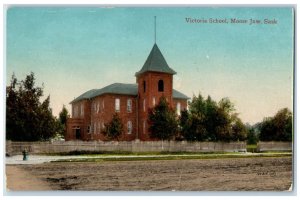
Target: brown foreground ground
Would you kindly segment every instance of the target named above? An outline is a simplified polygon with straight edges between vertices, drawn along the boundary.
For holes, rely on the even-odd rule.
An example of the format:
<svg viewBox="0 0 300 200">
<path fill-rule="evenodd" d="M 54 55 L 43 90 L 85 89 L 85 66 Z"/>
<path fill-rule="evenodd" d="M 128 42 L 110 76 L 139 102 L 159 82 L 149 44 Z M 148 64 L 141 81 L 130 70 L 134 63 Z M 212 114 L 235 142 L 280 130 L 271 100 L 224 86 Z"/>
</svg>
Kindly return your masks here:
<svg viewBox="0 0 300 200">
<path fill-rule="evenodd" d="M 68 190 L 91 191 L 186 191 L 281 191 L 288 190 L 292 182 L 292 157 L 277 157 L 271 158 L 266 158 L 205 159 L 199 160 L 181 160 L 147 161 L 116 161 L 73 163 L 64 162 L 56 163 L 48 163 L 33 165 L 6 165 L 7 183 L 8 190 Z"/>
</svg>

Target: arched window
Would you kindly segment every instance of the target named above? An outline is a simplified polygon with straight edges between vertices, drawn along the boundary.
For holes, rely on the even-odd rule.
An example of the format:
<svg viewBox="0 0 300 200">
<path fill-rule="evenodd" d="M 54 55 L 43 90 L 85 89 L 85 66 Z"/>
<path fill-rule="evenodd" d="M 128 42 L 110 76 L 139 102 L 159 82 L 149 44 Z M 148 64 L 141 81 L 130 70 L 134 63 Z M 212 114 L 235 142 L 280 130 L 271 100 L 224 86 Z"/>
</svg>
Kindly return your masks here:
<svg viewBox="0 0 300 200">
<path fill-rule="evenodd" d="M 143 91 L 146 92 L 146 81 L 143 81 Z"/>
<path fill-rule="evenodd" d="M 158 90 L 159 92 L 163 92 L 164 90 L 164 84 L 163 80 L 159 80 L 158 83 Z"/>
<path fill-rule="evenodd" d="M 131 99 L 127 99 L 127 112 L 132 112 L 132 100 Z"/>
</svg>

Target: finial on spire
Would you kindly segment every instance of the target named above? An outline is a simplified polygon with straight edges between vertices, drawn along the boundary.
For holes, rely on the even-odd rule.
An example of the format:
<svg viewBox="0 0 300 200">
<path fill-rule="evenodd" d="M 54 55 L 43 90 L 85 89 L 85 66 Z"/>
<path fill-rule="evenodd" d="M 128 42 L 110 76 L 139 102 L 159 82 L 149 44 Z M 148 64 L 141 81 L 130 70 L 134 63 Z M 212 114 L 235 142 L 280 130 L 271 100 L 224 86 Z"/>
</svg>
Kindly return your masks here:
<svg viewBox="0 0 300 200">
<path fill-rule="evenodd" d="M 156 45 L 156 16 L 154 16 L 154 37 L 155 41 L 154 41 Z"/>
</svg>

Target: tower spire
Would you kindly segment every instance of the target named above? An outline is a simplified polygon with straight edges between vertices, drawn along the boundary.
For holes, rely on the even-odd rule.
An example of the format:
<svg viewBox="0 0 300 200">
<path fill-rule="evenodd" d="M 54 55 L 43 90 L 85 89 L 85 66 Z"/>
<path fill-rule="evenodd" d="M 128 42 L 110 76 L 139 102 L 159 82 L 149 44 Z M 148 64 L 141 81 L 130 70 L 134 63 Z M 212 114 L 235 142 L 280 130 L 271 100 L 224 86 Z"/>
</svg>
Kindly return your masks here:
<svg viewBox="0 0 300 200">
<path fill-rule="evenodd" d="M 154 16 L 154 41 L 156 45 L 156 16 Z"/>
</svg>

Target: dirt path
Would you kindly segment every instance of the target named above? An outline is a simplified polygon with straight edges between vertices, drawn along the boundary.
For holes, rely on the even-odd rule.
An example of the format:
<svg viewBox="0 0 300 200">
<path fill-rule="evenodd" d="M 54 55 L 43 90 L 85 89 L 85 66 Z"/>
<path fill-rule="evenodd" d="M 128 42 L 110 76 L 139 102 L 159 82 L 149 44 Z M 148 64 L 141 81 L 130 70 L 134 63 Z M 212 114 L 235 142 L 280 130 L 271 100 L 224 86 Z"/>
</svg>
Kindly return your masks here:
<svg viewBox="0 0 300 200">
<path fill-rule="evenodd" d="M 37 178 L 27 170 L 25 170 L 17 166 L 10 165 L 6 165 L 6 176 L 7 190 L 10 191 L 47 191 L 51 190 L 50 184 L 47 183 L 47 182 Z"/>
<path fill-rule="evenodd" d="M 9 187 L 15 190 L 48 190 L 99 191 L 284 191 L 288 190 L 292 182 L 292 157 L 270 157 L 266 158 L 203 159 L 193 160 L 172 160 L 150 161 L 116 161 L 73 163 L 68 162 L 48 163 L 33 165 L 21 165 L 13 166 L 7 165 L 7 172 Z"/>
</svg>

